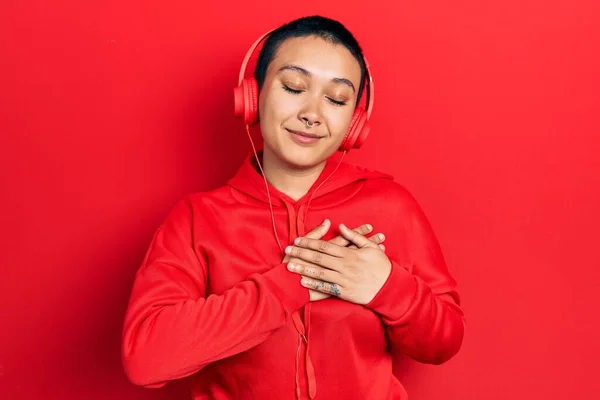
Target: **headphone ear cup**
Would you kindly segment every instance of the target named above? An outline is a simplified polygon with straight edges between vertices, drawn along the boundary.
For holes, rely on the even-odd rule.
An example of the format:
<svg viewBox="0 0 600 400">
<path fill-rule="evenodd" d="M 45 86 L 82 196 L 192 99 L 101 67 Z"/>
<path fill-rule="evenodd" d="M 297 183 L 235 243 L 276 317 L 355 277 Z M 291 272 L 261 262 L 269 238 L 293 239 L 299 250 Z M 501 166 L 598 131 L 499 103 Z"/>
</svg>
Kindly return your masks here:
<svg viewBox="0 0 600 400">
<path fill-rule="evenodd" d="M 258 85 L 255 78 L 245 78 L 240 86 L 234 88 L 234 108 L 235 116 L 242 118 L 245 124 L 250 126 L 256 124 L 258 121 Z"/>
<path fill-rule="evenodd" d="M 345 138 L 340 146 L 339 151 L 348 151 L 352 149 L 359 149 L 363 145 L 367 138 L 370 131 L 370 128 L 367 115 L 363 108 L 357 107 L 353 114 L 347 133 Z"/>
</svg>

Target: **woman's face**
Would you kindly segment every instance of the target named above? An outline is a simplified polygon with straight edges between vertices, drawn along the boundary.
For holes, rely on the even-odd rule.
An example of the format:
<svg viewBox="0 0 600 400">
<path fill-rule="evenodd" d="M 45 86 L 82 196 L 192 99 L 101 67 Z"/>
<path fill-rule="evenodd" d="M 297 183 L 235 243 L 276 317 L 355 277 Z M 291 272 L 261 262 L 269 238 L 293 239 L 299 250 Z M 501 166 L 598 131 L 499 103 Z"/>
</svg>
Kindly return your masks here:
<svg viewBox="0 0 600 400">
<path fill-rule="evenodd" d="M 289 39 L 282 43 L 270 64 L 259 97 L 259 111 L 260 125 L 264 141 L 264 157 L 277 157 L 276 162 L 285 164 L 289 168 L 310 168 L 322 163 L 338 149 L 348 129 L 357 99 L 357 92 L 360 84 L 361 72 L 359 64 L 352 54 L 342 45 L 336 45 L 314 36 Z"/>
</svg>

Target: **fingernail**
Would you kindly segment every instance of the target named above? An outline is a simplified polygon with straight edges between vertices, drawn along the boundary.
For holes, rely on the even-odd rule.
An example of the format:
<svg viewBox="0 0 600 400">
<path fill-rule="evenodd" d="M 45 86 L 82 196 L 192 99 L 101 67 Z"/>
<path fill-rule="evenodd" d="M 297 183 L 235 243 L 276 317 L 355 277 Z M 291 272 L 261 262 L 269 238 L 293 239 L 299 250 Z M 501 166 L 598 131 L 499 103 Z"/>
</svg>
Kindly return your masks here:
<svg viewBox="0 0 600 400">
<path fill-rule="evenodd" d="M 292 249 L 292 246 L 287 246 L 285 250 L 285 252 L 286 254 L 290 254 Z"/>
<path fill-rule="evenodd" d="M 294 240 L 294 244 L 298 245 L 300 244 L 300 240 L 301 240 L 299 237 Z"/>
<path fill-rule="evenodd" d="M 370 230 L 372 230 L 372 225 L 368 224 L 367 223 L 367 228 Z"/>
<path fill-rule="evenodd" d="M 291 263 L 289 265 L 288 263 L 288 268 L 290 271 L 294 271 L 296 267 L 295 264 Z"/>
<path fill-rule="evenodd" d="M 381 240 L 384 240 L 385 239 L 385 235 L 383 233 L 379 233 L 378 235 Z"/>
<path fill-rule="evenodd" d="M 328 226 L 330 222 L 328 219 L 325 219 L 323 222 L 323 226 Z"/>
</svg>

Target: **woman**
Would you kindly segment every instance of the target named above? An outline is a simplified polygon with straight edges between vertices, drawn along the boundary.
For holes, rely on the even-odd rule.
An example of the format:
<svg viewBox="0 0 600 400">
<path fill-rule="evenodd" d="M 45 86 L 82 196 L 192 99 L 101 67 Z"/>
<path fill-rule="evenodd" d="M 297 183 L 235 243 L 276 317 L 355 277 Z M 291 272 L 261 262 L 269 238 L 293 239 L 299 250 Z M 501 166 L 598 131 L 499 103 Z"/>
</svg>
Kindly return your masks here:
<svg viewBox="0 0 600 400">
<path fill-rule="evenodd" d="M 291 22 L 270 33 L 259 56 L 255 72 L 259 118 L 264 150 L 249 156 L 229 183 L 212 191 L 190 195 L 179 202 L 156 233 L 136 276 L 124 325 L 123 360 L 126 373 L 133 383 L 147 387 L 160 387 L 173 380 L 190 377 L 194 399 L 407 399 L 401 383 L 392 373 L 392 361 L 402 353 L 424 363 L 440 364 L 452 358 L 461 346 L 464 326 L 456 283 L 447 270 L 440 248 L 423 212 L 411 195 L 388 175 L 343 162 L 334 163 L 330 157 L 343 145 L 369 74 L 359 44 L 340 22 L 322 17 L 306 17 Z M 384 248 L 382 235 L 365 236 L 373 231 L 386 232 Z"/>
</svg>

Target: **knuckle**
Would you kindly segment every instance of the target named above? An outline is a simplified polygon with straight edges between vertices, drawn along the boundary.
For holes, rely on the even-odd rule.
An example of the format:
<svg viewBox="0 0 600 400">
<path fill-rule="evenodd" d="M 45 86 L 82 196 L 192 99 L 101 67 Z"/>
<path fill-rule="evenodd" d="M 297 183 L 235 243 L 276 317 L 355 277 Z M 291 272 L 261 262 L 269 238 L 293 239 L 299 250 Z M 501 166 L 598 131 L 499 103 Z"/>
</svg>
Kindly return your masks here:
<svg viewBox="0 0 600 400">
<path fill-rule="evenodd" d="M 323 279 L 325 275 L 325 271 L 323 269 L 319 268 L 316 272 L 316 274 L 317 278 L 322 279 Z"/>
<path fill-rule="evenodd" d="M 322 253 L 316 252 L 314 252 L 313 255 L 313 259 L 316 263 L 320 263 L 322 261 L 323 257 Z"/>
<path fill-rule="evenodd" d="M 331 243 L 327 241 L 320 241 L 318 246 L 320 250 L 324 251 L 328 250 L 331 246 Z"/>
</svg>

